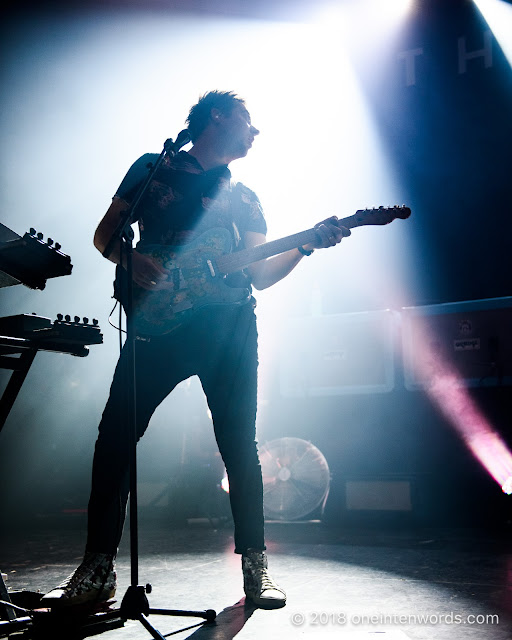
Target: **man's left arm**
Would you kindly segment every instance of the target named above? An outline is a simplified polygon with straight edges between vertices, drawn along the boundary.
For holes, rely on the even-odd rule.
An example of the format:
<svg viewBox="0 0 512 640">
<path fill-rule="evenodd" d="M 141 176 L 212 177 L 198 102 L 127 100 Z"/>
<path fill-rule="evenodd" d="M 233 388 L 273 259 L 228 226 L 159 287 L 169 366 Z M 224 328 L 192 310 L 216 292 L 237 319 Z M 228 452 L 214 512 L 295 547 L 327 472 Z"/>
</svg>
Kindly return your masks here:
<svg viewBox="0 0 512 640">
<path fill-rule="evenodd" d="M 304 256 L 297 248 L 252 264 L 247 269 L 251 277 L 252 284 L 256 289 L 261 290 L 269 287 L 283 279 L 294 269 Z M 350 231 L 344 227 L 338 226 L 336 217 L 332 217 L 315 225 L 317 238 L 315 242 L 304 245 L 303 249 L 307 251 L 335 246 L 345 237 L 350 236 Z M 266 235 L 248 230 L 244 235 L 245 247 L 250 248 L 266 242 Z"/>
</svg>

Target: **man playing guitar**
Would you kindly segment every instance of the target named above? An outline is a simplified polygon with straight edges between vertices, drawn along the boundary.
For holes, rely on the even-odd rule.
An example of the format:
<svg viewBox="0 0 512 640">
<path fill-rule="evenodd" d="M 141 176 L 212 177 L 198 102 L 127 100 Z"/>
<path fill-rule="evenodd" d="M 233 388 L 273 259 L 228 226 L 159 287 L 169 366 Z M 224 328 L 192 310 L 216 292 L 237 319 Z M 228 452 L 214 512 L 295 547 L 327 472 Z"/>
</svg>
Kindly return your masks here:
<svg viewBox="0 0 512 640">
<path fill-rule="evenodd" d="M 185 254 L 188 262 L 199 261 L 205 244 L 215 245 L 222 232 L 229 240 L 234 253 L 266 244 L 266 224 L 257 196 L 244 185 L 233 183 L 228 166 L 233 160 L 246 156 L 259 132 L 253 125 L 244 101 L 231 92 L 213 91 L 204 95 L 191 109 L 186 123 L 194 146 L 171 157 L 167 156 L 155 173 L 137 209 L 141 240 L 133 254 L 133 279 L 139 303 L 152 308 L 153 323 L 145 316 L 148 339 L 136 340 L 136 420 L 139 439 L 145 431 L 155 409 L 179 382 L 195 374 L 200 378 L 211 411 L 216 439 L 228 474 L 234 527 L 235 552 L 241 554 L 245 596 L 259 607 L 283 607 L 287 596 L 268 573 L 264 534 L 263 491 L 255 432 L 257 383 L 257 333 L 252 288 L 263 290 L 287 276 L 314 249 L 333 247 L 351 232 L 334 217 L 316 224 L 310 242 L 248 264 L 239 275 L 238 290 L 248 293 L 231 302 L 194 305 L 192 291 L 199 290 L 198 299 L 216 276 L 214 260 L 206 259 L 207 269 L 191 278 L 184 266 L 171 275 L 171 264 Z M 124 377 L 127 364 L 126 350 L 122 351 L 116 368 L 108 401 L 100 423 L 93 464 L 92 487 L 88 513 L 88 534 L 84 560 L 75 572 L 41 601 L 48 606 L 93 603 L 110 599 L 117 589 L 114 562 L 122 532 L 129 490 L 127 441 L 123 438 L 127 404 Z M 94 244 L 102 254 L 119 223 L 121 213 L 128 208 L 157 154 L 146 154 L 132 165 L 95 233 Z M 191 313 L 174 325 L 158 327 L 161 315 L 177 316 L 183 310 Z M 158 309 L 159 292 L 166 295 L 172 289 L 172 308 Z M 114 247 L 108 259 L 120 266 L 122 259 L 119 245 Z M 159 258 L 163 248 L 172 247 L 171 257 Z M 187 257 L 191 246 L 198 248 L 193 257 Z"/>
</svg>

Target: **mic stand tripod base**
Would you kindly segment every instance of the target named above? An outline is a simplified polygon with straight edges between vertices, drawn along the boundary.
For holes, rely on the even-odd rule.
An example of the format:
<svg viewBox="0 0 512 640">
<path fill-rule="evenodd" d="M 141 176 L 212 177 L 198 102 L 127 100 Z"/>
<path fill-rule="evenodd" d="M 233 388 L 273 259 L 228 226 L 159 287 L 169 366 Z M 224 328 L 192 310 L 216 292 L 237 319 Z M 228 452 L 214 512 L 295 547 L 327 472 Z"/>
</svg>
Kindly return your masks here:
<svg viewBox="0 0 512 640">
<path fill-rule="evenodd" d="M 144 586 L 138 585 L 131 585 L 128 589 L 124 596 L 119 610 L 122 618 L 126 620 L 130 619 L 139 621 L 151 635 L 155 640 L 165 640 L 165 637 L 148 622 L 147 617 L 151 614 L 188 617 L 197 617 L 202 618 L 207 622 L 213 622 L 216 617 L 216 612 L 210 609 L 205 611 L 195 611 L 160 609 L 151 609 L 145 593 L 151 593 L 151 585 Z"/>
</svg>

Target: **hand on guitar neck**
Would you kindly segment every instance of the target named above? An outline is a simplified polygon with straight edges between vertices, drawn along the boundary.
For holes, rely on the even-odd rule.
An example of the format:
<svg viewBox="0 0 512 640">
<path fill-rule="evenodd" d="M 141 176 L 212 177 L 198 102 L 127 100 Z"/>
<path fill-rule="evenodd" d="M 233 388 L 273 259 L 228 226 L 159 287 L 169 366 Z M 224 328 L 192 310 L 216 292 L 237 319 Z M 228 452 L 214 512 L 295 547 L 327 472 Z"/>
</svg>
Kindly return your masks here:
<svg viewBox="0 0 512 640">
<path fill-rule="evenodd" d="M 332 247 L 340 243 L 343 238 L 351 235 L 351 231 L 346 227 L 339 224 L 339 220 L 335 215 L 323 221 L 318 223 L 314 227 L 317 237 L 317 241 L 303 245 L 303 249 L 307 251 L 312 251 L 315 249 Z"/>
</svg>

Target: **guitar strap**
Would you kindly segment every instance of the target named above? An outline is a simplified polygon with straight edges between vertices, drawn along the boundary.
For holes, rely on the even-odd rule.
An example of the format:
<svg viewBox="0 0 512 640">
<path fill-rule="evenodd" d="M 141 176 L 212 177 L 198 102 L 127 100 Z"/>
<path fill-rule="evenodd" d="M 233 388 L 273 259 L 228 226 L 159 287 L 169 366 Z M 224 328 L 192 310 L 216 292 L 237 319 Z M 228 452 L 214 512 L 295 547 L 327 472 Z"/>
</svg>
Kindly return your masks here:
<svg viewBox="0 0 512 640">
<path fill-rule="evenodd" d="M 235 250 L 243 248 L 241 235 L 236 220 L 242 220 L 242 214 L 243 203 L 242 194 L 242 188 L 240 183 L 237 182 L 231 185 L 231 203 L 233 215 L 232 220 L 234 247 Z"/>
<path fill-rule="evenodd" d="M 237 226 L 235 221 L 233 219 L 232 223 L 233 229 L 234 243 L 236 248 L 238 248 L 241 242 L 241 237 Z"/>
</svg>

